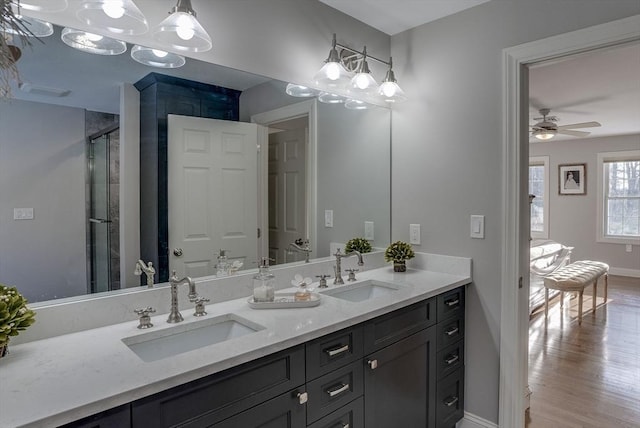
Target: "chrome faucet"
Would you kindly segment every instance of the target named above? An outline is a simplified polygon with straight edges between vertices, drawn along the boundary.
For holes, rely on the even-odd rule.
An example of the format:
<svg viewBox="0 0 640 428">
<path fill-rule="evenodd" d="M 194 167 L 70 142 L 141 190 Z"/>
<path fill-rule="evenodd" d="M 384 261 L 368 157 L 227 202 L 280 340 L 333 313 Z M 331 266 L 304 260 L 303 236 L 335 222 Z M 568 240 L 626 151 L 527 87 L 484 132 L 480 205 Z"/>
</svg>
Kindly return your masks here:
<svg viewBox="0 0 640 428">
<path fill-rule="evenodd" d="M 358 258 L 358 265 L 363 266 L 364 264 L 362 254 L 359 252 L 354 250 L 346 254 L 342 254 L 339 248 L 334 255 L 336 258 L 336 266 L 334 267 L 335 277 L 333 284 L 340 285 L 344 284 L 344 281 L 341 275 L 341 259 L 349 257 L 356 255 Z"/>
<path fill-rule="evenodd" d="M 189 293 L 188 297 L 191 302 L 195 302 L 198 297 L 195 286 L 195 282 L 191 278 L 187 276 L 181 279 L 177 278 L 175 270 L 173 270 L 172 275 L 169 280 L 171 289 L 171 307 L 169 316 L 167 320 L 168 323 L 177 323 L 183 321 L 183 317 L 178 310 L 178 298 L 177 289 L 178 285 L 185 284 L 189 285 Z"/>
<path fill-rule="evenodd" d="M 304 252 L 305 254 L 305 263 L 309 263 L 309 255 L 311 251 L 311 249 L 309 245 L 309 240 L 307 239 L 298 238 L 294 242 L 289 244 L 289 246 L 299 252 Z M 288 249 L 289 253 L 292 250 Z"/>
<path fill-rule="evenodd" d="M 146 275 L 146 283 L 149 288 L 152 288 L 154 283 L 154 276 L 156 272 L 153 266 L 152 262 L 149 262 L 147 266 L 142 260 L 138 260 L 135 267 L 134 272 L 135 276 L 140 276 L 144 272 Z"/>
</svg>

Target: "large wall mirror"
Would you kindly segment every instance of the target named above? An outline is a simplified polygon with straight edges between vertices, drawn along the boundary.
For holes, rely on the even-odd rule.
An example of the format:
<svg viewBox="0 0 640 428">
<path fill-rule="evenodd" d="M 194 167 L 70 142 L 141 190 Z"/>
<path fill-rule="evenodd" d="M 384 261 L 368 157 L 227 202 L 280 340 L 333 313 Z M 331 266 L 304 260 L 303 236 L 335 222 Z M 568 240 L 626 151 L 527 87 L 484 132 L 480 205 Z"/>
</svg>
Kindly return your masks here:
<svg viewBox="0 0 640 428">
<path fill-rule="evenodd" d="M 117 56 L 101 56 L 80 52 L 61 43 L 58 26 L 53 35 L 24 49 L 18 65 L 23 83 L 13 89 L 13 99 L 0 102 L 0 283 L 14 285 L 32 302 L 48 300 L 140 286 L 145 278 L 133 275 L 134 265 L 143 256 L 130 250 L 144 248 L 145 243 L 140 241 L 140 224 L 147 222 L 147 213 L 139 205 L 140 183 L 140 169 L 155 167 L 142 159 L 128 157 L 132 142 L 124 136 L 123 122 L 130 128 L 140 106 L 127 106 L 136 82 L 152 72 L 239 91 L 239 121 L 260 123 L 261 152 L 255 155 L 255 193 L 246 199 L 256 202 L 242 209 L 255 213 L 251 233 L 261 229 L 261 238 L 251 244 L 253 249 L 247 254 L 229 253 L 230 260 L 242 259 L 244 269 L 255 268 L 260 257 L 272 257 L 279 263 L 302 262 L 306 254 L 285 250 L 295 239 L 309 239 L 312 258 L 330 256 L 330 244 L 364 236 L 364 222 L 374 222 L 374 247 L 386 247 L 390 238 L 390 111 L 382 108 L 358 111 L 285 95 L 284 82 L 187 58 L 185 66 L 175 69 L 150 68 L 133 61 L 128 52 Z M 298 157 L 305 181 L 292 180 L 293 174 L 282 173 L 289 188 L 275 186 L 277 161 Z M 182 271 L 193 276 L 215 275 L 215 253 L 210 249 L 211 260 Z M 232 217 L 237 213 L 223 198 L 206 203 Z M 224 187 L 231 192 L 245 189 L 229 180 Z M 275 205 L 287 192 L 295 194 L 297 198 Z"/>
</svg>

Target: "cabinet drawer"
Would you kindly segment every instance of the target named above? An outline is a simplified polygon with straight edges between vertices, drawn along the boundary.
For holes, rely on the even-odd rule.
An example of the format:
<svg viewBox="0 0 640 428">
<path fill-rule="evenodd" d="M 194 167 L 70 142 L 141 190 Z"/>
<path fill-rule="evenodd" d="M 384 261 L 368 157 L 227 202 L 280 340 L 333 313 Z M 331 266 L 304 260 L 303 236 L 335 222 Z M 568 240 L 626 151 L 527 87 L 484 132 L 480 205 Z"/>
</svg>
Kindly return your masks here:
<svg viewBox="0 0 640 428">
<path fill-rule="evenodd" d="M 436 363 L 437 378 L 441 379 L 464 366 L 464 340 L 461 340 L 449 346 L 448 346 L 437 352 Z"/>
<path fill-rule="evenodd" d="M 464 314 L 465 306 L 465 288 L 463 286 L 437 296 L 437 320 L 440 322 L 446 319 Z"/>
<path fill-rule="evenodd" d="M 210 426 L 210 428 L 265 428 L 269 427 L 288 428 L 295 428 L 304 427 L 305 423 L 305 412 L 304 405 L 300 404 L 297 395 L 297 390 L 292 391 L 294 392 L 286 393 L 216 424 Z M 199 428 L 204 425 L 198 425 Z"/>
<path fill-rule="evenodd" d="M 102 412 L 62 426 L 64 428 L 126 428 L 131 426 L 131 418 L 130 405 L 128 404 Z"/>
<path fill-rule="evenodd" d="M 362 326 L 358 326 L 324 336 L 318 339 L 311 341 L 306 344 L 306 368 L 307 380 L 315 379 L 320 376 L 359 359 L 363 357 L 363 337 Z"/>
<path fill-rule="evenodd" d="M 308 428 L 364 428 L 364 424 L 363 397 L 356 398 L 357 399 L 335 411 L 316 422 L 308 426 Z"/>
<path fill-rule="evenodd" d="M 178 426 L 185 427 L 199 427 L 211 425 L 242 411 L 298 387 L 304 383 L 304 346 L 299 346 L 239 366 L 171 389 L 134 402 L 132 406 L 132 418 L 134 426 L 151 426 L 158 428 Z"/>
<path fill-rule="evenodd" d="M 464 316 L 460 316 L 442 322 L 437 324 L 437 334 L 436 343 L 438 351 L 456 342 L 464 337 Z"/>
<path fill-rule="evenodd" d="M 307 403 L 307 422 L 311 423 L 336 410 L 363 394 L 363 372 L 362 361 L 357 361 L 319 378 L 307 383 L 308 402 Z"/>
<path fill-rule="evenodd" d="M 376 350 L 380 349 L 436 323 L 435 304 L 435 298 L 432 298 L 382 316 L 374 319 L 366 323 L 364 327 L 364 353 L 367 354 Z"/>
<path fill-rule="evenodd" d="M 454 427 L 456 423 L 464 416 L 464 370 L 460 369 L 438 382 L 436 389 L 436 426 L 444 428 L 449 427 Z"/>
</svg>

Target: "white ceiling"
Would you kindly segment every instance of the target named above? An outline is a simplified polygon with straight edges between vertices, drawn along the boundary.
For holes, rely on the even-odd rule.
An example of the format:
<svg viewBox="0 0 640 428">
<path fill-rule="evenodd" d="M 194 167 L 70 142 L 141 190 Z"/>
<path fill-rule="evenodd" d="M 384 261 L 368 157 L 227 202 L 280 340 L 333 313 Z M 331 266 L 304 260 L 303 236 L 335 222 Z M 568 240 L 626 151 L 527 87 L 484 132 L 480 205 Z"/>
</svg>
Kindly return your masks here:
<svg viewBox="0 0 640 428">
<path fill-rule="evenodd" d="M 394 35 L 414 27 L 424 24 L 478 5 L 490 0 L 349 0 L 318 0 L 389 35 Z"/>
</svg>

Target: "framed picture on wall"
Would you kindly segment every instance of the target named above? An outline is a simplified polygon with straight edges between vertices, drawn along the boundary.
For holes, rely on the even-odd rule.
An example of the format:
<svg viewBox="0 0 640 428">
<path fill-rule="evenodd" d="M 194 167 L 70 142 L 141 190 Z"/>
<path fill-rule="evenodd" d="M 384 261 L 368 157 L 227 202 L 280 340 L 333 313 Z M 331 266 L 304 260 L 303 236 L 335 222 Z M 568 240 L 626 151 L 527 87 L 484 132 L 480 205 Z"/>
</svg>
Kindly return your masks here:
<svg viewBox="0 0 640 428">
<path fill-rule="evenodd" d="M 559 165 L 559 195 L 586 195 L 586 164 L 565 164 Z"/>
</svg>

